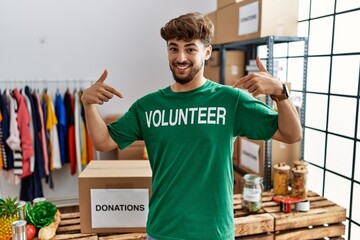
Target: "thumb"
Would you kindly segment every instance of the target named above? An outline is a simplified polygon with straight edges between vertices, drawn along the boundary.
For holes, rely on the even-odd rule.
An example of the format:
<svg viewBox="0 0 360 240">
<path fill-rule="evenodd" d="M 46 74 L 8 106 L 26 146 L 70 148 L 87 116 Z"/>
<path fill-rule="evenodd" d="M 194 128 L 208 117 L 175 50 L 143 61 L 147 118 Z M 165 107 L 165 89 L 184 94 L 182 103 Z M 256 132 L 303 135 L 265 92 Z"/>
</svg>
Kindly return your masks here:
<svg viewBox="0 0 360 240">
<path fill-rule="evenodd" d="M 256 57 L 256 62 L 258 69 L 262 72 L 267 72 L 268 74 L 268 72 L 266 68 L 261 61 L 259 56 Z"/>
<path fill-rule="evenodd" d="M 101 76 L 98 80 L 98 81 L 103 82 L 106 80 L 108 74 L 108 70 L 107 72 L 106 68 Z"/>
</svg>

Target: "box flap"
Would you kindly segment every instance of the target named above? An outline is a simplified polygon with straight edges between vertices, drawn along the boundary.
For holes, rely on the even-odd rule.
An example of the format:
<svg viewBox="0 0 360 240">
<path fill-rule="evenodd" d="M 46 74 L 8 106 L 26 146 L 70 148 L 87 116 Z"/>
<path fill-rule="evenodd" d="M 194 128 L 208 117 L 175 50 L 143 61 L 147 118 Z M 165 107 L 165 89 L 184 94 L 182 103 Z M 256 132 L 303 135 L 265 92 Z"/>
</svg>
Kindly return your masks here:
<svg viewBox="0 0 360 240">
<path fill-rule="evenodd" d="M 149 161 L 147 160 L 92 160 L 87 166 L 79 176 L 79 178 L 103 178 L 124 177 L 151 177 L 152 173 Z"/>
</svg>

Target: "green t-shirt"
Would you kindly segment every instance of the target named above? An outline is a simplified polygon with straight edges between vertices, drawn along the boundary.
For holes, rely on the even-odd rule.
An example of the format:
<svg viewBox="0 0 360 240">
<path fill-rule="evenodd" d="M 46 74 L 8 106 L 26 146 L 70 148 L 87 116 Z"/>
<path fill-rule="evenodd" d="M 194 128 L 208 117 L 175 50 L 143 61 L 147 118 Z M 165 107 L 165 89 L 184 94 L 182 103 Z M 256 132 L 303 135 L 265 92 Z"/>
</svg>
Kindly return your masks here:
<svg viewBox="0 0 360 240">
<path fill-rule="evenodd" d="M 152 186 L 152 195 L 149 202 L 149 211 L 147 223 L 147 233 L 151 236 L 158 239 L 234 239 L 233 192 L 233 171 L 232 162 L 233 144 L 236 136 L 243 136 L 253 139 L 270 139 L 277 129 L 278 115 L 276 111 L 241 90 L 212 82 L 208 80 L 204 85 L 194 90 L 186 92 L 173 92 L 169 87 L 147 95 L 135 102 L 124 116 L 108 127 L 111 136 L 122 150 L 136 140 L 144 140 L 147 148 L 149 160 L 153 171 Z"/>
</svg>

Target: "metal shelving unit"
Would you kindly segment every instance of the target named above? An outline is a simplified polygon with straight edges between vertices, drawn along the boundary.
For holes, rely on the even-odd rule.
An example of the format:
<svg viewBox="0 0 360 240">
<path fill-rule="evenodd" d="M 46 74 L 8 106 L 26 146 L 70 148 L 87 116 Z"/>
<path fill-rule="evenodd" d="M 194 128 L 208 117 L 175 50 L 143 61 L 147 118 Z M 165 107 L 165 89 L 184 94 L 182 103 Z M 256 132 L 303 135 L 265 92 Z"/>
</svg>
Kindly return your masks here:
<svg viewBox="0 0 360 240">
<path fill-rule="evenodd" d="M 249 62 L 249 59 L 255 59 L 258 53 L 257 48 L 262 45 L 266 45 L 267 49 L 267 69 L 272 76 L 274 72 L 274 45 L 280 43 L 284 43 L 297 42 L 301 41 L 304 42 L 304 56 L 303 81 L 301 113 L 300 114 L 301 122 L 304 132 L 305 120 L 306 89 L 307 67 L 308 45 L 308 39 L 304 37 L 273 36 L 268 36 L 270 37 L 265 37 L 247 40 L 231 43 L 221 44 L 213 46 L 213 50 L 219 50 L 220 52 L 221 65 L 220 66 L 220 83 L 224 84 L 225 80 L 225 73 L 224 68 L 226 59 L 225 58 L 225 51 L 230 50 L 241 50 L 246 51 L 246 55 L 247 57 L 246 62 Z M 272 161 L 271 157 L 272 145 L 271 140 L 265 141 L 265 148 L 264 177 L 263 175 L 264 189 L 269 191 L 272 187 L 271 179 Z M 304 159 L 304 138 L 301 143 L 300 159 Z M 246 172 L 234 165 L 234 170 L 242 174 L 246 174 Z M 268 95 L 266 98 L 266 104 L 272 106 L 272 100 Z"/>
</svg>

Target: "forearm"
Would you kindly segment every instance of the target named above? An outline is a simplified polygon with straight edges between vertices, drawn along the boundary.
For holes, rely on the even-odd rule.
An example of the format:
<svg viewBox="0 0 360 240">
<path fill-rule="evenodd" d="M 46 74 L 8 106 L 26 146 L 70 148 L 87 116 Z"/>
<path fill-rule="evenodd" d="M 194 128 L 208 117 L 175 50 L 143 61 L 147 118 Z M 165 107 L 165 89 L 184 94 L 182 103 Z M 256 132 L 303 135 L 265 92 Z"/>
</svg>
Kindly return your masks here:
<svg viewBox="0 0 360 240">
<path fill-rule="evenodd" d="M 302 129 L 298 113 L 295 107 L 292 103 L 291 100 L 287 99 L 288 100 L 281 101 L 277 103 L 278 117 L 278 129 L 276 133 L 274 134 L 273 138 L 282 142 L 287 143 L 294 143 L 300 141 L 302 138 Z"/>
<path fill-rule="evenodd" d="M 117 145 L 113 140 L 109 134 L 107 126 L 100 115 L 94 104 L 89 104 L 91 105 L 84 105 L 85 114 L 87 129 L 88 132 L 91 140 L 96 150 L 103 151 L 109 151 L 114 149 L 118 146 Z"/>
</svg>

